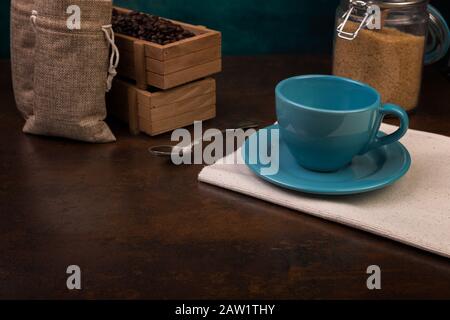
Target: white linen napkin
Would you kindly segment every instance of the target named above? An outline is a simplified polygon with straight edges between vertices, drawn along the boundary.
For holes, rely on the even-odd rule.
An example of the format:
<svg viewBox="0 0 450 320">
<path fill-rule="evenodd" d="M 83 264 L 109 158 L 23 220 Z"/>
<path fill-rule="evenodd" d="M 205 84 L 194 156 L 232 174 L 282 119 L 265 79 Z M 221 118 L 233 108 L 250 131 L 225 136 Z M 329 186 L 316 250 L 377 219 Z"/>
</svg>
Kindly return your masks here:
<svg viewBox="0 0 450 320">
<path fill-rule="evenodd" d="M 360 229 L 449 258 L 450 258 L 450 138 L 434 134 L 413 130 L 409 130 L 407 134 L 401 141 L 410 152 L 412 159 L 412 165 L 408 174 L 392 186 L 385 189 L 358 195 L 344 196 L 313 196 L 303 193 L 286 190 L 266 182 L 259 178 L 244 165 L 240 164 L 216 164 L 204 168 L 199 175 L 200 181 L 241 193 L 305 213 Z M 383 124 L 382 130 L 387 133 L 393 132 L 397 127 Z M 236 157 L 234 153 L 227 157 Z M 237 150 L 239 158 L 241 150 Z"/>
</svg>

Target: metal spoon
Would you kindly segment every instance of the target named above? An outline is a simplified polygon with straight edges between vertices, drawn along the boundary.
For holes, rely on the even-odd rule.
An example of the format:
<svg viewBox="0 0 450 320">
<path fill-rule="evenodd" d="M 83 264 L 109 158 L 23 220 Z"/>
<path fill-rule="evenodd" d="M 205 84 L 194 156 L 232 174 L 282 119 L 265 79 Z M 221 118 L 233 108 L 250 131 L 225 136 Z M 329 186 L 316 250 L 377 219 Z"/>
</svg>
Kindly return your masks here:
<svg viewBox="0 0 450 320">
<path fill-rule="evenodd" d="M 191 152 L 194 146 L 195 146 L 202 142 L 204 138 L 194 141 L 189 145 L 185 147 L 179 147 L 175 146 L 165 145 L 156 146 L 149 148 L 149 151 L 152 155 L 160 157 L 171 157 L 173 154 L 178 153 L 182 155 L 186 152 Z M 241 123 L 234 129 L 226 129 L 221 131 L 222 134 L 227 132 L 229 130 L 236 130 L 241 129 L 245 130 L 253 128 L 258 128 L 259 124 L 255 122 L 250 121 L 246 121 Z"/>
</svg>

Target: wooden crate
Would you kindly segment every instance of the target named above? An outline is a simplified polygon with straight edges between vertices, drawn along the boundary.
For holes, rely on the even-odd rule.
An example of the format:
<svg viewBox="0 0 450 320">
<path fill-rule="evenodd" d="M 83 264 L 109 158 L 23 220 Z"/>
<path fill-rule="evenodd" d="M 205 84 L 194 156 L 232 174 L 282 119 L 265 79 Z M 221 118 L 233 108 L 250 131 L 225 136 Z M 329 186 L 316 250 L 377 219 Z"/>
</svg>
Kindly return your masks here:
<svg viewBox="0 0 450 320">
<path fill-rule="evenodd" d="M 108 105 L 108 112 L 129 124 L 130 130 L 134 135 L 143 132 L 153 136 L 167 132 L 193 124 L 196 121 L 201 121 L 211 119 L 216 116 L 216 84 L 214 79 L 208 78 L 207 79 L 196 81 L 170 90 L 152 92 L 139 89 L 133 84 L 127 81 L 120 79 L 115 79 L 112 91 L 108 95 L 107 99 Z"/>
<path fill-rule="evenodd" d="M 222 70 L 221 39 L 221 33 L 201 26 L 196 26 L 172 20 L 170 20 L 195 34 L 197 36 L 166 45 L 161 45 L 121 34 L 116 34 L 116 43 L 120 51 L 121 57 L 118 71 L 119 75 L 135 80 L 138 88 L 145 89 L 149 86 L 153 86 L 162 89 L 167 89 L 171 88 L 218 73 Z M 118 12 L 129 12 L 130 10 L 115 7 Z"/>
</svg>

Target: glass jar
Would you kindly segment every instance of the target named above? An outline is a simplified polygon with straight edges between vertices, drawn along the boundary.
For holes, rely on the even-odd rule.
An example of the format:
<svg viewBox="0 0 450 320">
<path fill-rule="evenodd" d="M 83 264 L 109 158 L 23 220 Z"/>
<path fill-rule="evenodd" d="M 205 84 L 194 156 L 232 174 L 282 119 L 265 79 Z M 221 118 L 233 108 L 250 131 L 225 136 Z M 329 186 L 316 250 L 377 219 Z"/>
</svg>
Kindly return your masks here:
<svg viewBox="0 0 450 320">
<path fill-rule="evenodd" d="M 383 101 L 397 104 L 409 112 L 418 106 L 420 92 L 423 66 L 424 62 L 431 63 L 441 59 L 447 52 L 449 45 L 449 31 L 444 19 L 433 7 L 429 6 L 428 0 L 374 0 L 368 1 L 342 0 L 337 12 L 334 48 L 333 74 L 364 82 L 375 88 L 381 93 Z"/>
</svg>

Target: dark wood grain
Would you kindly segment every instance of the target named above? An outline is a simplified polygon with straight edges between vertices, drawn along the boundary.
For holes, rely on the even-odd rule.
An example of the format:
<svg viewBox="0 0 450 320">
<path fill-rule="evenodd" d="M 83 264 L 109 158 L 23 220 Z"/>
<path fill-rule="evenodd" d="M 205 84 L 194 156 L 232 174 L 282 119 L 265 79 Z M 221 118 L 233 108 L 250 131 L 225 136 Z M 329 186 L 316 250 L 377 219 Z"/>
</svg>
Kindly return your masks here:
<svg viewBox="0 0 450 320">
<path fill-rule="evenodd" d="M 147 298 L 151 299 L 172 298 L 273 298 L 294 299 L 317 298 L 366 298 L 370 299 L 415 298 L 450 298 L 450 261 L 446 259 L 362 232 L 197 182 L 200 166 L 173 166 L 163 159 L 150 157 L 147 147 L 170 141 L 169 134 L 154 139 L 143 135 L 137 137 L 131 136 L 124 125 L 110 121 L 119 141 L 113 145 L 91 145 L 60 139 L 29 136 L 21 133 L 23 122 L 15 109 L 10 81 L 8 61 L 0 64 L 0 298 Z M 218 118 L 206 124 L 211 127 L 231 127 L 241 119 L 254 119 L 268 125 L 275 120 L 274 103 L 274 86 L 279 80 L 293 75 L 311 73 L 328 73 L 331 68 L 327 57 L 287 56 L 260 56 L 256 57 L 229 57 L 224 59 L 224 71 L 218 78 Z M 435 69 L 426 69 L 421 107 L 411 117 L 411 127 L 450 136 L 450 83 Z M 83 289 L 73 293 L 66 289 L 66 267 L 72 264 L 80 265 L 83 273 Z M 366 287 L 366 268 L 373 264 L 380 265 L 383 273 L 382 291 L 369 291 Z"/>
</svg>

